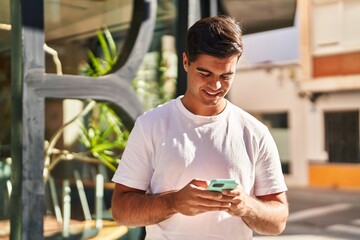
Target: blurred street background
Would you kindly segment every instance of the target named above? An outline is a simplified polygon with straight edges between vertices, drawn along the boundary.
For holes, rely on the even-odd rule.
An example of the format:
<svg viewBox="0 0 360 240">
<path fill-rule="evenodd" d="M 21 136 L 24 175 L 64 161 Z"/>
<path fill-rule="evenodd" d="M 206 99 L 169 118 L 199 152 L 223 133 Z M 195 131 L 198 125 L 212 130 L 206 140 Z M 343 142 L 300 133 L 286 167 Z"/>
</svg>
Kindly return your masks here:
<svg viewBox="0 0 360 240">
<path fill-rule="evenodd" d="M 269 239 L 280 240 L 288 239 L 291 240 L 309 239 L 313 240 L 354 239 L 360 239 L 360 190 L 340 190 L 330 189 L 308 188 L 290 188 L 288 192 L 288 198 L 290 209 L 290 214 L 286 229 L 280 236 L 271 237 L 255 236 L 255 240 Z"/>
<path fill-rule="evenodd" d="M 130 132 L 137 116 L 147 110 L 183 94 L 186 89 L 186 76 L 181 59 L 184 49 L 184 37 L 189 26 L 201 18 L 221 14 L 236 18 L 244 28 L 244 51 L 239 62 L 232 88 L 227 96 L 230 101 L 254 116 L 268 127 L 277 145 L 286 182 L 289 187 L 290 217 L 283 235 L 272 237 L 256 236 L 255 240 L 268 239 L 312 239 L 360 239 L 360 0 L 252 0 L 81 0 L 44 0 L 22 1 L 0 0 L 0 238 L 9 239 L 10 221 L 13 235 L 10 239 L 58 239 L 69 234 L 80 239 L 140 239 L 136 235 L 142 236 L 142 229 L 129 229 L 112 222 L 109 215 L 111 194 L 114 185 L 110 180 L 120 160 Z M 349 191 L 335 189 L 355 189 Z M 103 219 L 103 227 L 98 227 Z"/>
</svg>

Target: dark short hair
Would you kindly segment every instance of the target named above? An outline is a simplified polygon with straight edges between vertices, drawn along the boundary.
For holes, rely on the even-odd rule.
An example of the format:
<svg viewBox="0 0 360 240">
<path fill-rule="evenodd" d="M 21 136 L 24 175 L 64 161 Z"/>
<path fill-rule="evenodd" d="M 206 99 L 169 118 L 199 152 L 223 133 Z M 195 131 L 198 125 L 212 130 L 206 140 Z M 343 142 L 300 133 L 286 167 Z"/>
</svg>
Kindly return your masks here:
<svg viewBox="0 0 360 240">
<path fill-rule="evenodd" d="M 243 51 L 242 36 L 242 31 L 239 23 L 234 19 L 228 16 L 221 15 L 219 16 L 204 18 L 198 21 L 188 29 L 186 36 L 186 47 L 185 52 L 188 58 L 189 63 L 195 61 L 198 54 L 207 54 L 219 58 L 224 58 L 236 55 L 240 57 Z"/>
</svg>

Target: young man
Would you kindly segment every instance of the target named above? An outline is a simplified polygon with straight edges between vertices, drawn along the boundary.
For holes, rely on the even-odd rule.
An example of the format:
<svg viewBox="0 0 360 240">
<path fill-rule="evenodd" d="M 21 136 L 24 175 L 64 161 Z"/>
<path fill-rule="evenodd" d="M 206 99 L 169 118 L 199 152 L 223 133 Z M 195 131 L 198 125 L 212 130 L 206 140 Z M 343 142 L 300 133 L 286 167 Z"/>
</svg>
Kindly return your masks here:
<svg viewBox="0 0 360 240">
<path fill-rule="evenodd" d="M 117 182 L 113 193 L 112 206 L 112 214 L 118 224 L 132 226 L 146 226 L 147 239 L 197 239 L 222 239 L 226 240 L 237 239 L 252 239 L 252 230 L 261 234 L 274 235 L 281 233 L 284 229 L 288 214 L 288 208 L 285 193 L 286 187 L 276 146 L 267 128 L 254 118 L 225 99 L 234 79 L 237 63 L 243 51 L 241 28 L 231 17 L 218 16 L 200 20 L 189 29 L 186 38 L 186 52 L 182 55 L 184 68 L 187 73 L 187 89 L 185 95 L 147 112 L 138 118 L 131 134 L 121 161 L 112 181 Z M 210 179 L 234 179 L 240 184 L 233 190 L 226 190 L 215 192 L 207 190 Z"/>
</svg>

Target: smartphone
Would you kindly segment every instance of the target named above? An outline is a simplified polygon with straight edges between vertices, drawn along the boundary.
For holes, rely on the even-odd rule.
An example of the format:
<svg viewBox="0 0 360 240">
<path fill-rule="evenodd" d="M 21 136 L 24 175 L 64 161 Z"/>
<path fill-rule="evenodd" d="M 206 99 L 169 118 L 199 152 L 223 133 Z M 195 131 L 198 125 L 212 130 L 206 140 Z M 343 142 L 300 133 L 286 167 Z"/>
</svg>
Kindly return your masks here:
<svg viewBox="0 0 360 240">
<path fill-rule="evenodd" d="M 229 179 L 212 179 L 208 187 L 208 190 L 211 191 L 215 191 L 220 192 L 223 190 L 231 190 L 235 188 L 238 184 L 235 180 Z"/>
</svg>

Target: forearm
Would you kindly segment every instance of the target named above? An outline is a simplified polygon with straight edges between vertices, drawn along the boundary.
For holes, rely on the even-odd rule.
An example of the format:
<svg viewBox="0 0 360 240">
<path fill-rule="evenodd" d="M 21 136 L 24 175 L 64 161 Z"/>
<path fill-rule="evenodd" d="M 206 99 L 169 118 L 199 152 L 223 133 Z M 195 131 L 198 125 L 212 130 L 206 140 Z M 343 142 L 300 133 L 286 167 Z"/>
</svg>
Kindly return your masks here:
<svg viewBox="0 0 360 240">
<path fill-rule="evenodd" d="M 281 233 L 285 228 L 288 215 L 288 208 L 287 203 L 280 202 L 271 200 L 267 201 L 252 198 L 251 203 L 251 208 L 248 213 L 244 216 L 242 216 L 243 221 L 252 229 L 256 232 L 261 234 L 268 235 L 277 235 Z"/>
<path fill-rule="evenodd" d="M 165 220 L 177 213 L 189 216 L 193 216 L 208 211 L 224 211 L 228 210 L 230 205 L 228 201 L 222 200 L 223 196 L 221 193 L 213 192 L 206 190 L 208 186 L 207 182 L 204 180 L 198 180 L 194 179 L 181 189 L 162 193 L 155 195 L 149 195 L 145 194 L 145 191 L 133 188 L 120 184 L 116 184 L 113 192 L 112 203 L 112 212 L 114 220 L 119 224 L 129 226 L 141 226 L 154 224 Z"/>
<path fill-rule="evenodd" d="M 112 211 L 113 217 L 115 221 L 119 224 L 129 226 L 143 226 L 157 223 L 162 221 L 172 216 L 175 212 L 172 206 L 171 197 L 172 192 L 165 193 L 158 195 L 147 195 L 135 192 L 126 192 L 128 193 L 123 193 L 115 198 L 113 198 Z"/>
</svg>

